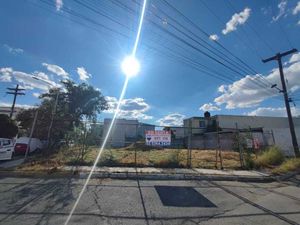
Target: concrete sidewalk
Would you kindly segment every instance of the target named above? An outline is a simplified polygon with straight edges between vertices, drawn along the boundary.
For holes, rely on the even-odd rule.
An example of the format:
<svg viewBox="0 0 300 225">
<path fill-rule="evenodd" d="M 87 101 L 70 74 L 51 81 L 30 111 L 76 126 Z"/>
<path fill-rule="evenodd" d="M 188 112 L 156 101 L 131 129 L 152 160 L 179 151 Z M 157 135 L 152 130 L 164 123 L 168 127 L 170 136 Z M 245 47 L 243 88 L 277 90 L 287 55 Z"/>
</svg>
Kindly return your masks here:
<svg viewBox="0 0 300 225">
<path fill-rule="evenodd" d="M 256 171 L 236 170 L 223 170 L 205 169 L 201 169 L 169 168 L 155 168 L 149 167 L 145 168 L 125 167 L 97 167 L 93 173 L 92 178 L 107 178 L 130 179 L 145 179 L 168 180 L 217 180 L 240 181 L 256 181 L 267 182 L 274 181 L 276 178 L 268 174 Z M 75 174 L 79 174 L 80 178 L 86 178 L 91 170 L 91 167 L 84 166 L 80 166 L 76 167 L 75 166 L 71 167 L 66 167 L 60 168 L 64 171 L 71 171 Z"/>
</svg>

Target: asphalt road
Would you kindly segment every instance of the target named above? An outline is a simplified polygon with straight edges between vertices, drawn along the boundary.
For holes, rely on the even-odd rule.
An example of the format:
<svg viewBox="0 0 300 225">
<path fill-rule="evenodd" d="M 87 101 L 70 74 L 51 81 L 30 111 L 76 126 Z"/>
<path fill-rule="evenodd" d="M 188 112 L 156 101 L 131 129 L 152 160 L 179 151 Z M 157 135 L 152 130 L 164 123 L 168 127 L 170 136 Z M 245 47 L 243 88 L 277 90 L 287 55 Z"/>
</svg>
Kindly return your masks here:
<svg viewBox="0 0 300 225">
<path fill-rule="evenodd" d="M 276 182 L 272 183 L 215 182 L 203 181 L 148 181 L 95 179 L 91 181 L 78 206 L 69 224 L 102 224 L 155 225 L 168 224 L 172 225 L 181 224 L 228 224 L 232 225 L 255 224 L 300 224 L 300 177 L 296 177 L 292 181 L 281 183 Z M 1 177 L 0 182 L 0 224 L 21 225 L 47 224 L 56 225 L 63 224 L 83 184 L 83 179 L 47 179 L 17 178 Z"/>
</svg>

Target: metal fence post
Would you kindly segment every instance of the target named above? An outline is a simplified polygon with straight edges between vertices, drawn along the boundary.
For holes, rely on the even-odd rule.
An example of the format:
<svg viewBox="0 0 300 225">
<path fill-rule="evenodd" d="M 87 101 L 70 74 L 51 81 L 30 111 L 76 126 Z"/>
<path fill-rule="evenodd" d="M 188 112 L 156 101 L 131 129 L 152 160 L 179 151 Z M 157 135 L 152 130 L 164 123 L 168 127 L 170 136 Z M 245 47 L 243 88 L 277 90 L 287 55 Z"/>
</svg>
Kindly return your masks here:
<svg viewBox="0 0 300 225">
<path fill-rule="evenodd" d="M 189 122 L 189 129 L 188 134 L 189 132 L 188 139 L 188 150 L 187 154 L 188 152 L 187 157 L 188 157 L 187 160 L 187 167 L 190 168 L 191 168 L 191 143 L 192 129 L 192 125 L 190 120 Z"/>
<path fill-rule="evenodd" d="M 218 151 L 220 159 L 221 170 L 225 169 L 223 167 L 223 165 L 222 152 L 221 147 L 219 133 L 220 132 L 219 129 L 219 124 L 217 121 L 217 135 L 218 147 Z"/>
<path fill-rule="evenodd" d="M 240 144 L 240 136 L 237 122 L 236 124 L 236 127 L 237 141 L 239 151 L 240 157 L 240 163 L 242 168 L 244 167 L 244 163 L 242 150 Z"/>
<path fill-rule="evenodd" d="M 271 133 L 273 141 L 273 145 L 275 145 L 276 144 L 274 136 L 274 133 L 272 129 L 271 132 Z"/>
</svg>

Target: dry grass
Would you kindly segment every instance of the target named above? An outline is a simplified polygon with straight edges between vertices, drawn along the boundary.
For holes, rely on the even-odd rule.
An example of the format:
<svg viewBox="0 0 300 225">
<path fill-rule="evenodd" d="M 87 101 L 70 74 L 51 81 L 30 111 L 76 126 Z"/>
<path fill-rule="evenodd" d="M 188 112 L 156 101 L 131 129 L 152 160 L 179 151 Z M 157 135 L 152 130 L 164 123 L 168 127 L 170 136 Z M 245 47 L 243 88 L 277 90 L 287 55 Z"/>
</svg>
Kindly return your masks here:
<svg viewBox="0 0 300 225">
<path fill-rule="evenodd" d="M 277 174 L 282 174 L 293 171 L 300 170 L 300 158 L 291 158 L 293 159 L 288 159 L 281 164 L 281 165 L 276 168 L 272 170 L 272 173 Z"/>
<path fill-rule="evenodd" d="M 284 156 L 282 152 L 278 147 L 274 146 L 270 147 L 261 154 L 258 157 L 255 161 L 256 168 L 257 167 L 259 168 L 264 167 L 271 167 L 280 165 L 284 160 Z"/>
<path fill-rule="evenodd" d="M 141 149 L 140 146 L 128 146 L 130 147 L 115 149 L 105 149 L 98 164 L 100 166 L 128 166 L 151 167 L 187 167 L 187 159 L 188 153 L 187 149 L 167 149 L 153 148 L 149 147 Z M 47 170 L 52 167 L 59 167 L 65 165 L 92 165 L 98 153 L 99 149 L 100 148 L 92 147 L 85 156 L 83 161 L 79 160 L 79 147 L 75 147 L 71 149 L 62 149 L 56 153 L 53 154 L 46 159 L 40 156 L 35 158 L 28 163 L 20 167 L 21 170 Z M 192 167 L 197 168 L 215 168 L 216 152 L 215 150 L 192 150 Z M 240 167 L 239 155 L 237 152 L 229 151 L 222 151 L 223 161 L 223 167 L 227 169 L 236 169 Z"/>
</svg>

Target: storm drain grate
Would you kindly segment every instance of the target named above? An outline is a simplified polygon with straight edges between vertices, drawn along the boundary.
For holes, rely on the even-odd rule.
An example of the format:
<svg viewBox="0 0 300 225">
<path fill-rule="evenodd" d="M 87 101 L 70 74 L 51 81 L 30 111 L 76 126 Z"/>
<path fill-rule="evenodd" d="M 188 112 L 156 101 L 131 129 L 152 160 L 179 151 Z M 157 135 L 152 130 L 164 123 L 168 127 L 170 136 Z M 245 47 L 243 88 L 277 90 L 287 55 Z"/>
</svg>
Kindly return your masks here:
<svg viewBox="0 0 300 225">
<path fill-rule="evenodd" d="M 154 186 L 159 196 L 161 201 L 164 206 L 185 207 L 205 207 L 209 208 L 214 207 L 218 207 L 201 194 L 191 187 L 167 186 Z"/>
</svg>

